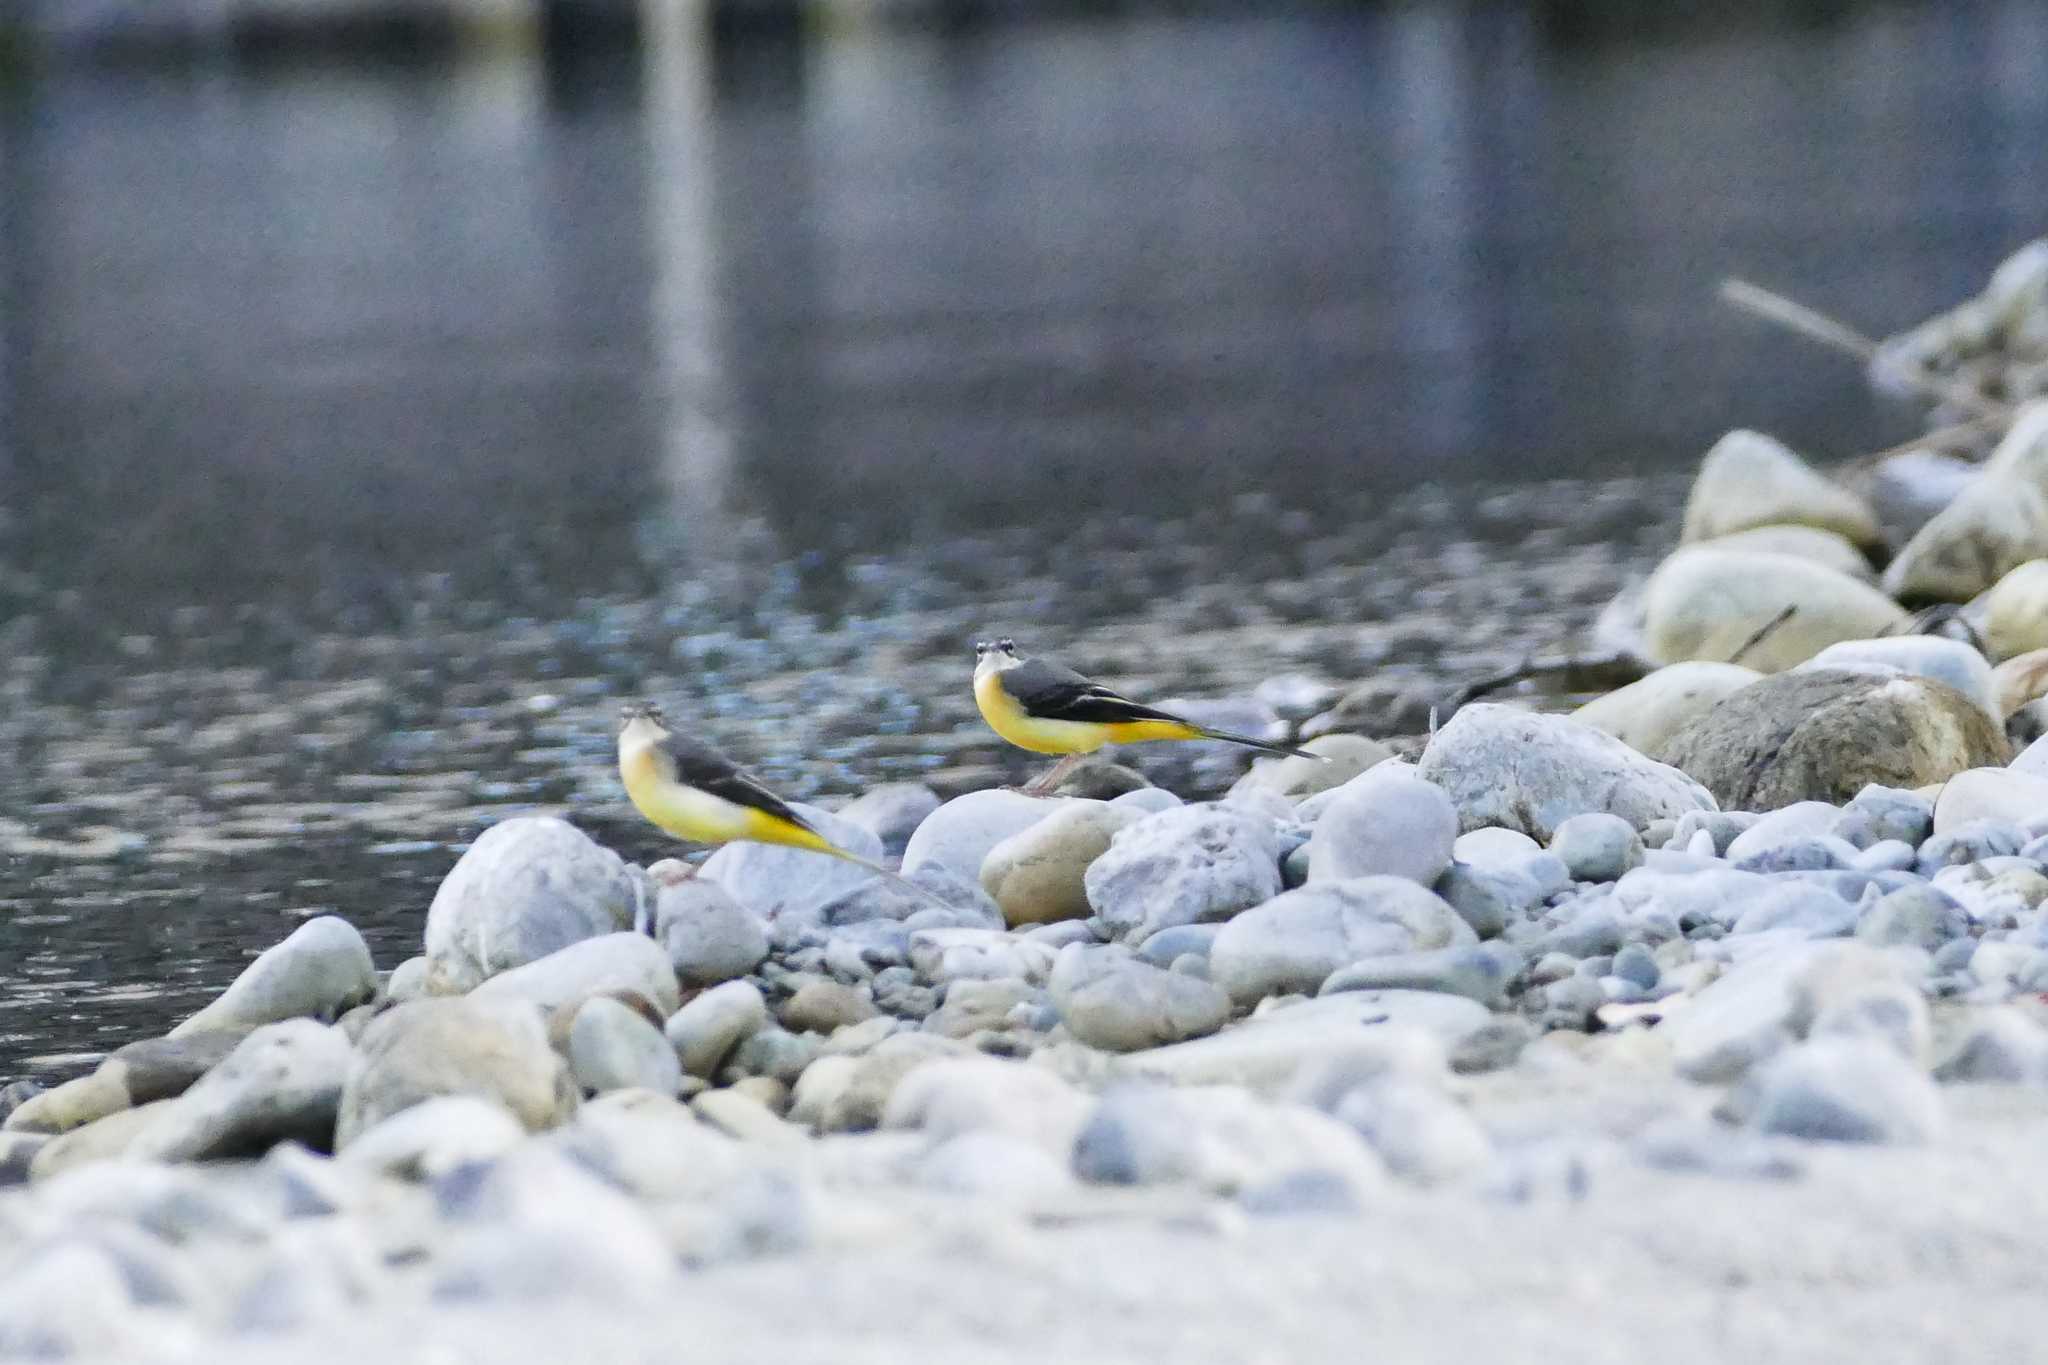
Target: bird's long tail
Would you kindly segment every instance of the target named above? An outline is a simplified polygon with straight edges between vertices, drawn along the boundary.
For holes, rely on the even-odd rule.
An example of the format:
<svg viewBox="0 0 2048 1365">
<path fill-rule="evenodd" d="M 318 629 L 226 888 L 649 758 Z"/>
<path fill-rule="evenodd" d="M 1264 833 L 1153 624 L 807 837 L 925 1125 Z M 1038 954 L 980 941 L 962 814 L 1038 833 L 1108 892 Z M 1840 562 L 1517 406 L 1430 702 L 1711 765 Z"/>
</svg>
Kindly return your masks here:
<svg viewBox="0 0 2048 1365">
<path fill-rule="evenodd" d="M 1275 755 L 1301 757 L 1328 762 L 1327 756 L 1301 749 L 1207 727 L 1193 727 L 1202 738 L 1227 742 Z"/>
<path fill-rule="evenodd" d="M 949 910 L 955 908 L 931 890 L 875 862 L 821 840 L 814 850 L 825 853 L 863 868 L 898 885 L 935 906 Z"/>
</svg>

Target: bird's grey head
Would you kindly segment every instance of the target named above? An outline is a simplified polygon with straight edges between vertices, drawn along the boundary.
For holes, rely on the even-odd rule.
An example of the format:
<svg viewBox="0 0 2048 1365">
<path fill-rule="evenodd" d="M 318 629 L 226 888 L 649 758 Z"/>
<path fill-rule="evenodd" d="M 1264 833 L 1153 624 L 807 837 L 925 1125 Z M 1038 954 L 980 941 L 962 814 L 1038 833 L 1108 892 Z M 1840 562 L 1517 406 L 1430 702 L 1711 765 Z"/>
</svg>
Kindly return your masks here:
<svg viewBox="0 0 2048 1365">
<path fill-rule="evenodd" d="M 668 729 L 664 715 L 660 707 L 652 703 L 637 701 L 624 703 L 621 710 L 621 730 L 629 728 L 637 721 L 645 721 L 662 730 Z"/>
<path fill-rule="evenodd" d="M 975 642 L 975 651 L 977 663 L 993 655 L 1012 660 L 1018 656 L 1015 641 L 1007 637 L 994 640 L 979 640 Z"/>
</svg>

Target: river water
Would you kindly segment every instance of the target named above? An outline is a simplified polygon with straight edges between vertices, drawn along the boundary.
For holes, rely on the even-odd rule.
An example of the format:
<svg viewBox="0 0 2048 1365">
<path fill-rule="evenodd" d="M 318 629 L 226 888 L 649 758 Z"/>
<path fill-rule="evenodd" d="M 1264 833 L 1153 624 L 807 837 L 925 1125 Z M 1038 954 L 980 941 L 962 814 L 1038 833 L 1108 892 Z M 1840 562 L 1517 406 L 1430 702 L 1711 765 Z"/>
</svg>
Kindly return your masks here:
<svg viewBox="0 0 2048 1365">
<path fill-rule="evenodd" d="M 625 808 L 607 762 L 617 700 L 652 693 L 794 795 L 827 799 L 920 774 L 951 788 L 1027 771 L 977 726 L 965 686 L 975 636 L 1000 632 L 1148 694 L 1234 698 L 1280 673 L 1338 685 L 1390 670 L 1440 685 L 1578 636 L 1613 589 L 1670 543 L 1690 461 L 1730 425 L 1762 426 L 1825 459 L 1904 437 L 1914 416 L 1874 402 L 1854 367 L 1716 309 L 1714 283 L 1740 271 L 1882 334 L 1949 303 L 2048 219 L 2048 9 L 2013 3 L 1839 6 L 1829 22 L 1592 35 L 1547 29 L 1510 6 L 968 26 L 939 33 L 856 26 L 701 43 L 673 30 L 584 54 L 455 53 L 418 61 L 67 66 L 6 87 L 0 122 L 0 1075 L 57 1075 L 189 1012 L 303 917 L 334 910 L 365 929 L 384 968 L 415 951 L 432 887 L 476 831 L 514 811 L 560 811 L 637 860 L 666 850 Z"/>
</svg>

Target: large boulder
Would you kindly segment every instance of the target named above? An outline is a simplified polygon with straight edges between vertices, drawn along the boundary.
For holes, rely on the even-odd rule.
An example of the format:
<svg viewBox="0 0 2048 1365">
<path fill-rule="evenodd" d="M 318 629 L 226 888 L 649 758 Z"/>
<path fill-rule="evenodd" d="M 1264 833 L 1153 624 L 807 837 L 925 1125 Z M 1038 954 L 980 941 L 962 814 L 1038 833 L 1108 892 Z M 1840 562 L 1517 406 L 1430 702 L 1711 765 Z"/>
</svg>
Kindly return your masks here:
<svg viewBox="0 0 2048 1365">
<path fill-rule="evenodd" d="M 438 1095 L 472 1095 L 501 1104 L 531 1132 L 551 1127 L 573 1114 L 578 1096 L 564 1060 L 552 1049 L 539 1009 L 521 1000 L 489 1001 L 466 997 L 420 1000 L 395 1007 L 374 1020 L 363 1034 L 343 1089 L 335 1137 L 337 1150 L 384 1118 Z"/>
<path fill-rule="evenodd" d="M 1117 937 L 1135 947 L 1155 932 L 1175 926 L 1224 920 L 1281 893 L 1281 845 L 1275 825 L 1268 817 L 1233 806 L 1185 806 L 1150 815 L 1118 830 L 1108 850 L 1089 865 L 1084 880 L 1089 903 Z"/>
<path fill-rule="evenodd" d="M 1659 756 L 1699 780 L 1725 810 L 1769 811 L 1808 799 L 1843 805 L 1869 784 L 1910 789 L 1938 783 L 1967 768 L 2004 765 L 2011 753 L 2003 732 L 1977 703 L 1931 679 L 1818 670 L 1780 675 L 1741 690 L 1675 735 Z"/>
<path fill-rule="evenodd" d="M 1915 534 L 1886 569 L 1882 586 L 1894 597 L 1907 602 L 1965 602 L 1988 589 L 2019 564 L 2048 555 L 2048 497 L 2033 483 L 2016 475 L 1985 472 Z"/>
<path fill-rule="evenodd" d="M 1993 659 L 2001 661 L 2048 647 L 2048 559 L 2032 559 L 2013 568 L 2000 578 L 1984 598 L 1982 638 Z"/>
<path fill-rule="evenodd" d="M 552 817 L 520 817 L 500 822 L 478 837 L 439 886 L 428 913 L 425 935 L 429 990 L 438 994 L 458 994 L 497 973 L 536 960 L 582 939 L 632 928 L 646 892 L 639 880 L 617 856 L 568 823 Z"/>
<path fill-rule="evenodd" d="M 370 952 L 359 931 L 337 916 L 320 916 L 306 922 L 281 942 L 261 953 L 215 1001 L 170 1031 L 173 1038 L 221 1031 L 246 1030 L 265 1024 L 303 1016 L 330 1022 L 348 1009 L 371 999 L 376 993 L 376 978 Z"/>
<path fill-rule="evenodd" d="M 1622 741 L 1645 755 L 1657 753 L 1670 736 L 1728 696 L 1766 675 L 1740 664 L 1697 660 L 1677 663 L 1656 670 L 1641 679 L 1587 703 L 1573 712 L 1573 718 Z"/>
<path fill-rule="evenodd" d="M 1411 880 L 1396 876 L 1368 876 L 1311 885 L 1285 894 L 1237 916 L 1220 930 L 1210 951 L 1210 976 L 1240 1005 L 1249 1005 L 1268 995 L 1316 991 L 1331 974 L 1362 959 L 1476 942 L 1476 934 L 1447 902 Z"/>
<path fill-rule="evenodd" d="M 1645 596 L 1646 646 L 1654 663 L 1670 664 L 1688 660 L 1733 661 L 1770 673 L 1790 668 L 1837 641 L 1875 637 L 1900 628 L 1908 618 L 1904 609 L 1874 587 L 1813 561 L 1789 555 L 1725 549 L 1704 545 L 1683 548 L 1669 556 L 1650 577 Z"/>
<path fill-rule="evenodd" d="M 1856 494 L 1817 473 L 1787 447 L 1767 434 L 1737 429 L 1723 436 L 1705 455 L 1686 504 L 1682 536 L 1686 542 L 1706 540 L 1753 528 L 1779 524 L 1793 524 L 1835 532 L 1855 544 L 1872 547 L 1883 543 L 1873 511 Z"/>
<path fill-rule="evenodd" d="M 1533 713 L 1504 705 L 1480 704 L 1463 707 L 1431 741 L 1418 766 L 1419 775 L 1445 789 L 1457 807 L 1463 830 L 1502 826 L 1547 844 L 1559 824 L 1575 815 L 1599 810 L 1620 816 L 1639 831 L 1657 820 L 1715 808 L 1713 797 L 1686 774 L 1643 755 L 1609 735 L 1571 718 Z"/>
</svg>

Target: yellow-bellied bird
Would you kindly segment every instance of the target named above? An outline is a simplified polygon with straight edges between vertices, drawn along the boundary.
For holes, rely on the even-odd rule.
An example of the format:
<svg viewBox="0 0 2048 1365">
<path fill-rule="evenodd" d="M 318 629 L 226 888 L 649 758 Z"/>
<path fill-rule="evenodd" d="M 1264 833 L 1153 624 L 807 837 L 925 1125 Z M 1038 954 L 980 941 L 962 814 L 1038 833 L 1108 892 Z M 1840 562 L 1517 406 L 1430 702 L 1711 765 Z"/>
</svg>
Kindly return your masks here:
<svg viewBox="0 0 2048 1365">
<path fill-rule="evenodd" d="M 1066 756 L 1025 791 L 1032 794 L 1048 793 L 1080 758 L 1108 744 L 1160 740 L 1219 740 L 1274 754 L 1321 758 L 1305 751 L 1207 727 L 1125 697 L 1067 668 L 1040 659 L 1020 657 L 1012 640 L 977 641 L 974 695 L 983 718 L 1004 740 L 1033 752 Z"/>
<path fill-rule="evenodd" d="M 804 849 L 847 861 L 903 886 L 935 904 L 946 905 L 935 893 L 829 841 L 784 801 L 712 747 L 672 732 L 658 706 L 633 702 L 624 708 L 618 743 L 618 770 L 632 804 L 650 822 L 676 837 L 693 843 L 719 845 L 740 840 Z"/>
</svg>

